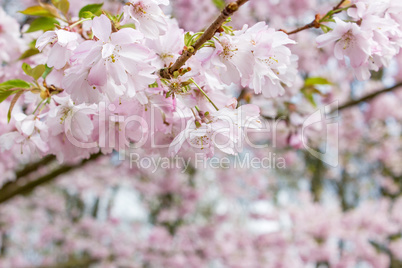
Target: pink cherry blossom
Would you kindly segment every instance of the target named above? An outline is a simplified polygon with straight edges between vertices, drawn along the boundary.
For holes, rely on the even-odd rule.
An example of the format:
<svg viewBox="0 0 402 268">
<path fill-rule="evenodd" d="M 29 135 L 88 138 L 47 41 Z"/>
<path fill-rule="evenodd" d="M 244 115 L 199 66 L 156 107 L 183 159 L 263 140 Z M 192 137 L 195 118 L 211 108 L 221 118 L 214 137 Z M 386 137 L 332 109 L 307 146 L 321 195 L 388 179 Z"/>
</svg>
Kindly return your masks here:
<svg viewBox="0 0 402 268">
<path fill-rule="evenodd" d="M 319 47 L 322 47 L 331 43 L 336 42 L 334 50 L 334 55 L 338 60 L 342 60 L 346 57 L 350 58 L 350 63 L 353 68 L 357 68 L 363 65 L 368 59 L 371 53 L 370 33 L 362 30 L 357 24 L 350 22 L 345 22 L 335 17 L 336 24 L 334 30 L 321 36 L 317 37 L 317 42 Z"/>
<path fill-rule="evenodd" d="M 49 124 L 50 129 L 49 131 L 51 135 L 57 135 L 63 132 L 67 134 L 80 141 L 88 141 L 88 138 L 91 134 L 94 128 L 93 124 L 91 120 L 90 115 L 96 114 L 96 105 L 87 106 L 86 104 L 74 105 L 74 104 L 70 97 L 63 97 L 55 96 L 54 100 L 58 105 L 49 111 Z"/>
<path fill-rule="evenodd" d="M 178 69 L 169 69 L 182 54 L 182 59 L 191 54 L 191 46 L 218 15 L 226 1 L 177 0 L 171 3 L 165 0 L 104 1 L 103 6 L 98 0 L 70 1 L 68 13 L 65 0 L 45 2 L 33 9 L 46 15 L 26 20 L 23 14 L 7 15 L 0 11 L 0 267 L 57 267 L 70 266 L 119 267 L 229 267 L 276 268 L 280 267 L 385 268 L 401 266 L 402 192 L 401 91 L 402 6 L 399 1 L 385 0 L 317 1 L 313 0 L 247 1 Z M 2 5 L 10 14 L 36 4 L 31 0 L 9 1 Z M 49 31 L 25 32 L 31 25 L 53 28 Z M 89 7 L 92 13 L 77 14 L 84 5 L 97 3 Z M 39 68 L 33 73 L 21 66 L 23 62 Z M 53 27 L 55 18 L 61 26 Z M 12 107 L 11 120 L 6 116 Z"/>
<path fill-rule="evenodd" d="M 131 19 L 133 20 L 136 26 L 147 38 L 156 39 L 157 36 L 165 33 L 167 29 L 167 25 L 166 20 L 161 9 L 158 5 L 167 5 L 169 1 L 161 0 L 130 0 L 128 5 L 124 6 L 124 14 L 125 16 L 124 21 Z"/>
<path fill-rule="evenodd" d="M 49 43 L 51 47 L 49 54 L 47 63 L 49 67 L 53 67 L 57 69 L 63 68 L 69 61 L 74 49 L 78 46 L 78 42 L 79 36 L 77 33 L 71 32 L 64 30 L 57 30 L 53 31 L 48 31 L 43 34 L 36 40 L 36 46 L 41 52 Z"/>
<path fill-rule="evenodd" d="M 19 54 L 22 53 L 26 46 L 20 36 L 20 27 L 18 23 L 14 18 L 10 16 L 4 11 L 2 7 L 0 7 L 0 60 L 5 62 L 9 62 L 17 59 Z"/>
<path fill-rule="evenodd" d="M 213 156 L 215 147 L 225 153 L 232 154 L 236 154 L 241 149 L 241 142 L 243 142 L 245 129 L 250 128 L 257 129 L 261 127 L 261 122 L 259 118 L 259 108 L 253 105 L 244 105 L 235 110 L 234 107 L 226 107 L 214 112 L 206 114 L 188 121 L 185 128 L 171 143 L 170 148 L 172 153 L 177 154 L 182 147 L 185 146 L 185 150 L 191 149 L 197 152 L 205 153 L 206 157 Z"/>
<path fill-rule="evenodd" d="M 247 43 L 242 42 L 241 38 L 225 34 L 217 35 L 217 40 L 214 40 L 215 48 L 207 47 L 202 49 L 199 54 L 199 59 L 203 62 L 207 72 L 212 72 L 212 75 L 216 76 L 224 83 L 228 85 L 232 83 L 238 83 L 242 77 L 250 77 L 252 69 L 248 65 L 252 60 L 252 55 Z"/>
<path fill-rule="evenodd" d="M 143 72 L 145 80 L 156 70 L 146 63 L 154 56 L 149 49 L 139 43 L 143 36 L 140 32 L 130 28 L 126 28 L 114 33 L 111 32 L 111 21 L 103 15 L 94 19 L 92 29 L 95 37 L 99 39 L 97 42 L 92 40 L 83 42 L 74 52 L 73 60 L 80 58 L 83 68 L 89 68 L 88 76 L 77 80 L 84 84 L 88 81 L 89 85 L 95 89 L 105 93 L 112 100 L 125 94 L 129 85 L 133 85 L 137 88 L 144 85 L 138 80 L 140 84 L 136 85 L 137 81 L 130 73 L 140 77 Z M 68 82 L 67 90 L 71 91 L 75 90 L 74 86 Z M 84 97 L 84 100 L 97 96 L 88 92 L 84 94 L 92 97 Z M 136 93 L 131 92 L 132 86 L 128 95 L 132 96 Z M 77 68 L 76 71 L 82 73 L 81 69 Z"/>
<path fill-rule="evenodd" d="M 47 140 L 48 130 L 48 126 L 44 123 L 40 121 L 40 119 L 33 115 L 28 116 L 22 113 L 18 113 L 14 115 L 16 123 L 15 125 L 18 131 L 6 133 L 0 136 L 0 147 L 2 151 L 6 150 L 10 150 L 14 145 L 19 148 L 21 154 L 25 154 L 29 156 L 36 152 L 40 152 L 45 153 L 48 149 L 48 144 L 43 140 Z"/>
<path fill-rule="evenodd" d="M 251 45 L 251 50 L 254 58 L 253 65 L 253 73 L 248 77 L 244 77 L 241 81 L 246 81 L 245 83 L 258 94 L 261 93 L 266 97 L 276 97 L 284 94 L 284 88 L 282 87 L 282 83 L 290 87 L 293 83 L 296 77 L 297 69 L 297 56 L 293 55 L 290 50 L 286 45 L 296 43 L 292 40 L 284 33 L 270 28 L 263 23 L 259 23 L 245 30 L 244 34 L 250 43 Z"/>
</svg>

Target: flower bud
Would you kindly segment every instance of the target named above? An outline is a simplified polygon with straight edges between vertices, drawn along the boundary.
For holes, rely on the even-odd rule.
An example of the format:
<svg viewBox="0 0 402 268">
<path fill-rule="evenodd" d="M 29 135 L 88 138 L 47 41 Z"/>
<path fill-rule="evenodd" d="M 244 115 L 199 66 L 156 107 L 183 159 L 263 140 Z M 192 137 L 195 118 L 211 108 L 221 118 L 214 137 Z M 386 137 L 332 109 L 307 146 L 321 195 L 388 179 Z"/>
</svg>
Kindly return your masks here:
<svg viewBox="0 0 402 268">
<path fill-rule="evenodd" d="M 195 50 L 193 46 L 189 46 L 187 49 L 188 52 L 190 53 L 194 53 Z"/>
<path fill-rule="evenodd" d="M 43 91 L 43 89 L 40 93 L 40 95 L 41 99 L 45 100 L 46 99 L 50 96 L 49 95 L 48 91 Z"/>
</svg>

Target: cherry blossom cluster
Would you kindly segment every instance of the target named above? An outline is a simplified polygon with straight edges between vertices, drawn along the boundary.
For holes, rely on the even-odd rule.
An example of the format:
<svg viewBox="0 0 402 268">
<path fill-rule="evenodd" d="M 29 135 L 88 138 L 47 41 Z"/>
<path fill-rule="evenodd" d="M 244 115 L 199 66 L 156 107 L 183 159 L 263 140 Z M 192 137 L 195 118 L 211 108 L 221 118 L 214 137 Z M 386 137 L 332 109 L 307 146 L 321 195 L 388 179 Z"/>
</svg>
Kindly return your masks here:
<svg viewBox="0 0 402 268">
<path fill-rule="evenodd" d="M 160 76 L 160 71 L 171 66 L 184 51 L 191 51 L 193 44 L 201 37 L 203 32 L 186 32 L 179 27 L 176 21 L 167 17 L 162 11 L 169 3 L 165 1 L 144 1 L 131 1 L 124 5 L 121 14 L 115 16 L 109 13 L 97 15 L 87 11 L 72 15 L 75 20 L 57 21 L 59 26 L 40 35 L 33 33 L 24 39 L 34 39 L 35 47 L 41 53 L 30 57 L 33 67 L 25 65 L 22 70 L 32 78 L 23 82 L 22 89 L 9 104 L 11 124 L 15 124 L 15 131 L 4 134 L 0 140 L 2 150 L 10 150 L 28 155 L 36 151 L 42 154 L 56 154 L 60 161 L 75 160 L 86 157 L 100 149 L 105 153 L 115 150 L 121 151 L 130 146 L 147 148 L 154 152 L 176 154 L 180 152 L 204 152 L 207 157 L 213 156 L 215 148 L 232 155 L 242 151 L 247 128 L 260 129 L 259 107 L 239 107 L 231 90 L 233 86 L 248 88 L 267 98 L 277 98 L 298 84 L 298 57 L 291 50 L 296 43 L 283 31 L 278 31 L 261 22 L 235 30 L 225 22 L 211 40 L 207 40 L 185 64 L 168 78 Z M 359 79 L 369 79 L 370 70 L 378 71 L 381 67 L 386 66 L 399 51 L 401 33 L 398 27 L 399 6 L 391 1 L 379 4 L 381 8 L 371 1 L 358 1 L 338 10 L 347 10 L 350 21 L 335 17 L 333 29 L 328 26 L 333 14 L 329 12 L 319 20 L 326 33 L 316 38 L 319 46 L 335 43 L 335 57 L 339 60 L 347 59 Z M 20 112 L 22 106 L 18 98 L 22 95 L 28 107 L 26 116 Z M 10 56 L 4 55 L 4 61 L 9 61 Z M 11 85 L 6 90 L 15 90 Z"/>
<path fill-rule="evenodd" d="M 226 94 L 228 86 L 235 84 L 254 89 L 255 93 L 270 97 L 276 97 L 285 93 L 283 85 L 291 86 L 297 74 L 297 57 L 293 55 L 287 45 L 295 43 L 284 33 L 273 29 L 262 23 L 236 31 L 227 25 L 209 41 L 179 70 L 167 79 L 159 76 L 159 70 L 169 68 L 184 50 L 189 50 L 202 33 L 185 32 L 177 26 L 176 22 L 163 14 L 160 5 L 167 5 L 167 1 L 131 1 L 124 6 L 123 12 L 118 18 L 103 14 L 65 25 L 61 25 L 38 36 L 35 46 L 41 53 L 32 57 L 37 66 L 45 64 L 49 71 L 44 75 L 34 76 L 40 67 L 23 66 L 25 73 L 32 76 L 33 81 L 28 81 L 23 93 L 31 115 L 23 115 L 18 101 L 12 112 L 11 123 L 16 125 L 16 131 L 3 135 L 0 140 L 2 150 L 11 150 L 28 155 L 35 151 L 41 154 L 56 154 L 60 161 L 80 159 L 100 149 L 105 153 L 113 150 L 122 150 L 132 145 L 154 149 L 149 139 L 166 148 L 166 152 L 175 154 L 181 151 L 199 151 L 210 157 L 216 148 L 233 155 L 242 150 L 241 140 L 245 138 L 245 128 L 257 129 L 261 127 L 258 107 L 251 105 L 237 107 L 236 95 Z"/>
<path fill-rule="evenodd" d="M 22 14 L 33 15 L 27 24 L 21 14 L 12 17 L 0 10 L 0 267 L 332 267 L 399 267 L 402 262 L 402 193 L 401 86 L 383 91 L 402 81 L 401 25 L 402 11 L 400 1 L 388 0 L 377 1 L 253 0 L 242 6 L 179 68 L 166 77 L 160 72 L 173 66 L 181 56 L 193 51 L 194 45 L 228 2 L 217 0 L 131 0 L 122 5 L 121 1 L 76 0 L 35 1 L 23 0 Z M 311 154 L 309 148 L 323 153 L 336 140 L 340 162 L 333 168 Z M 18 1 L 0 1 L 7 10 Z M 321 116 L 322 124 L 310 120 Z M 257 169 L 254 164 L 259 161 L 265 164 Z M 241 161 L 235 168 L 230 161 Z M 64 174 L 49 180 L 57 172 Z M 18 193 L 6 199 L 14 190 Z"/>
<path fill-rule="evenodd" d="M 402 45 L 402 32 L 400 28 L 401 19 L 400 17 L 402 5 L 399 1 L 390 1 L 356 0 L 351 2 L 352 6 L 347 11 L 348 19 L 346 20 L 336 17 L 334 19 L 333 29 L 328 29 L 329 32 L 318 37 L 317 38 L 318 47 L 322 47 L 330 44 L 334 45 L 334 55 L 339 60 L 347 59 L 355 74 L 359 80 L 366 80 L 370 78 L 370 71 L 378 72 L 380 68 L 389 66 L 390 62 L 399 52 Z"/>
</svg>

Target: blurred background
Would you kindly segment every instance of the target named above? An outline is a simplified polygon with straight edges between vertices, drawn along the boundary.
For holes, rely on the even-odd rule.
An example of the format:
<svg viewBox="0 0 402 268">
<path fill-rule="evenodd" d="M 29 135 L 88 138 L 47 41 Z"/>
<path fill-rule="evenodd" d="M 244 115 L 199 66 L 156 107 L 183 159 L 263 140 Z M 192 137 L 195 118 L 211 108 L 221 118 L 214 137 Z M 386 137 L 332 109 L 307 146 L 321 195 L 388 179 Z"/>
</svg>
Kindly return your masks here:
<svg viewBox="0 0 402 268">
<path fill-rule="evenodd" d="M 25 160 L 0 156 L 0 267 L 8 268 L 49 267 L 201 267 L 278 268 L 313 267 L 402 268 L 402 194 L 401 89 L 402 73 L 402 56 L 392 59 L 390 67 L 372 73 L 372 80 L 357 82 L 349 69 L 334 59 L 331 48 L 316 48 L 315 39 L 321 29 L 311 29 L 292 36 L 298 43 L 290 48 L 299 58 L 299 82 L 281 97 L 270 99 L 254 95 L 249 89 L 227 88 L 243 103 L 254 103 L 261 107 L 266 125 L 282 115 L 285 119 L 276 124 L 275 133 L 263 133 L 252 136 L 254 143 L 267 144 L 267 148 L 245 151 L 240 158 L 249 156 L 267 160 L 265 169 L 229 165 L 223 168 L 195 167 L 192 161 L 188 167 L 161 168 L 153 165 L 145 169 L 127 160 L 121 161 L 117 152 L 107 156 L 94 155 L 85 161 L 60 165 L 54 156 Z M 276 29 L 292 30 L 312 21 L 317 13 L 324 14 L 339 1 L 301 0 L 252 0 L 233 16 L 231 25 L 239 30 L 244 23 L 250 25 L 263 20 Z M 187 31 L 200 31 L 211 22 L 226 2 L 218 0 L 173 0 L 163 11 L 178 20 L 179 25 Z M 17 12 L 38 3 L 32 0 L 0 0 L 4 12 L 0 13 L 0 46 L 13 46 L 14 41 L 1 35 L 4 29 L 17 22 L 23 33 L 31 19 Z M 336 100 L 340 106 L 333 115 L 336 122 L 326 129 L 320 124 L 312 124 L 302 137 L 299 127 L 312 113 Z M 302 142 L 322 153 L 328 143 L 337 150 L 338 160 L 334 166 L 311 155 Z M 0 69 L 0 82 L 18 74 L 13 64 L 20 66 L 20 61 L 2 62 Z M 87 0 L 70 0 L 70 14 L 76 14 L 85 5 L 103 1 Z M 6 120 L 7 107 L 3 102 L 0 106 L 0 135 L 9 131 Z M 104 9 L 117 13 L 121 11 L 123 1 L 104 1 Z M 306 86 L 306 77 L 324 77 L 328 83 Z M 19 36 L 22 40 L 38 38 L 38 32 Z M 134 151 L 157 162 L 158 156 Z M 239 158 L 219 155 L 234 163 Z"/>
</svg>

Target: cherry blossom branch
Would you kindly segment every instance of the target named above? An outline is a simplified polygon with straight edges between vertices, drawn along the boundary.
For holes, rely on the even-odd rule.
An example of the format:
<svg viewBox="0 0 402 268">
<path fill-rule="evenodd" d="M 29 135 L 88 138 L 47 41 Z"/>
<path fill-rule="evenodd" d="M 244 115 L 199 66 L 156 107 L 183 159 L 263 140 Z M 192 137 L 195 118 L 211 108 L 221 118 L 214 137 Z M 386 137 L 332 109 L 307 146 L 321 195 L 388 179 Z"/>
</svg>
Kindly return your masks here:
<svg viewBox="0 0 402 268">
<path fill-rule="evenodd" d="M 359 99 L 350 101 L 340 106 L 336 109 L 332 110 L 331 113 L 335 112 L 336 111 L 340 111 L 359 104 L 363 102 L 366 102 L 371 100 L 384 93 L 390 92 L 401 87 L 402 87 L 402 82 L 400 82 L 394 85 L 394 86 L 377 91 L 363 97 Z"/>
<path fill-rule="evenodd" d="M 375 98 L 384 93 L 390 92 L 402 87 L 402 81 L 394 85 L 394 86 L 377 91 L 363 97 L 359 99 L 349 101 L 345 103 L 337 108 L 330 111 L 330 114 L 339 111 L 352 107 L 361 103 L 369 101 Z M 281 120 L 287 120 L 289 119 L 285 116 L 278 116 L 272 117 L 264 115 L 261 115 L 264 119 L 272 121 Z"/>
<path fill-rule="evenodd" d="M 215 34 L 221 27 L 228 17 L 238 10 L 239 7 L 249 1 L 247 0 L 238 0 L 235 2 L 231 2 L 223 9 L 221 13 L 217 18 L 205 31 L 201 36 L 194 44 L 194 45 L 189 48 L 183 50 L 181 55 L 171 67 L 160 70 L 160 76 L 163 78 L 168 79 L 172 76 L 174 72 L 180 69 L 186 62 L 190 58 L 196 53 L 198 49 L 200 49 L 203 44 L 212 38 Z"/>
<path fill-rule="evenodd" d="M 314 28 L 319 28 L 320 26 L 320 17 L 318 13 L 317 15 L 316 13 L 315 18 L 312 22 L 294 30 L 290 32 L 286 32 L 286 31 L 281 29 L 281 30 L 289 35 L 291 35 L 307 29 Z"/>
<path fill-rule="evenodd" d="M 53 155 L 49 155 L 36 162 L 26 165 L 23 169 L 19 170 L 15 173 L 16 175 L 16 180 L 20 179 L 22 177 L 26 176 L 35 171 L 39 168 L 48 164 L 56 159 L 57 158 Z"/>
<path fill-rule="evenodd" d="M 339 9 L 346 0 L 342 0 L 332 9 L 335 10 Z"/>
<path fill-rule="evenodd" d="M 273 121 L 278 121 L 282 120 L 286 122 L 289 120 L 288 116 L 283 115 L 273 116 L 275 117 L 264 115 L 262 115 L 260 116 L 266 120 Z"/>
<path fill-rule="evenodd" d="M 26 173 L 23 177 L 19 177 L 17 180 L 6 183 L 0 190 L 0 203 L 6 202 L 8 200 L 20 194 L 28 193 L 38 186 L 39 186 L 54 179 L 58 176 L 83 166 L 89 162 L 93 161 L 98 158 L 103 154 L 98 153 L 90 156 L 90 158 L 83 160 L 79 163 L 75 165 L 65 165 L 61 166 L 56 169 L 45 175 L 35 179 L 31 179 L 26 176 L 34 171 L 34 168 L 31 166 L 27 166 L 27 168 L 24 172 L 20 172 L 20 174 Z"/>
<path fill-rule="evenodd" d="M 321 24 L 324 20 L 326 18 L 330 15 L 328 14 L 335 14 L 340 12 L 342 11 L 336 11 L 344 4 L 345 0 L 341 0 L 337 5 L 323 17 L 319 16 L 321 15 L 316 13 L 315 18 L 312 22 L 307 24 L 292 31 L 288 32 L 282 29 L 280 30 L 290 35 L 291 35 L 307 29 L 314 28 L 320 28 Z"/>
<path fill-rule="evenodd" d="M 72 259 L 67 261 L 63 263 L 59 263 L 48 266 L 40 266 L 36 268 L 53 268 L 55 267 L 60 268 L 64 268 L 83 267 L 88 267 L 93 264 L 100 261 L 100 260 L 94 258 L 88 257 L 84 257 L 81 259 Z"/>
</svg>

